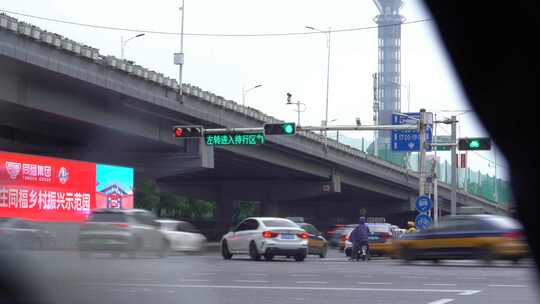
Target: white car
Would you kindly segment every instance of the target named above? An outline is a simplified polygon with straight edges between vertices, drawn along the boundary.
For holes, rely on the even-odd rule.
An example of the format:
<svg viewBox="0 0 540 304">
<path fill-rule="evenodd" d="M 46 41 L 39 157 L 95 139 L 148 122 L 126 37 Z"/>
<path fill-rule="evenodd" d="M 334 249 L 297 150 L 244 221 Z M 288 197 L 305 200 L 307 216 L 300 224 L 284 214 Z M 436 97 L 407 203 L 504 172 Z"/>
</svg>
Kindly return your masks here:
<svg viewBox="0 0 540 304">
<path fill-rule="evenodd" d="M 292 221 L 287 219 L 266 217 L 255 217 L 245 219 L 234 229 L 223 236 L 220 243 L 222 255 L 224 259 L 231 259 L 234 254 L 248 254 L 254 260 L 260 260 L 262 255 L 267 260 L 271 260 L 276 256 L 294 257 L 295 261 L 303 261 L 307 254 L 309 234 Z"/>
<path fill-rule="evenodd" d="M 170 250 L 175 251 L 198 252 L 202 251 L 207 241 L 206 237 L 199 232 L 191 223 L 183 221 L 164 219 L 157 220 L 160 224 L 160 229 L 169 241 L 170 246 Z"/>
</svg>

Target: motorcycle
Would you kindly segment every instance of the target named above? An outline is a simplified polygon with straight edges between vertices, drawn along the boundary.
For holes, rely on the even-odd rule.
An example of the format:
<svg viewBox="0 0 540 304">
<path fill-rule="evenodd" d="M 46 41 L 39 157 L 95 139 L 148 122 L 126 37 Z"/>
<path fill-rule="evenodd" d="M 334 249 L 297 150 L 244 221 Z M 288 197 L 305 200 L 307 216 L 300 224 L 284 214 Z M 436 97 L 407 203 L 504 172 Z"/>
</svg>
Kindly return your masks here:
<svg viewBox="0 0 540 304">
<path fill-rule="evenodd" d="M 369 247 L 366 243 L 366 245 L 362 245 L 359 251 L 355 254 L 351 254 L 351 258 L 350 259 L 351 261 L 355 260 L 358 261 L 361 259 L 364 261 L 369 261 L 371 256 L 370 253 Z M 356 259 L 354 258 L 356 255 Z"/>
</svg>

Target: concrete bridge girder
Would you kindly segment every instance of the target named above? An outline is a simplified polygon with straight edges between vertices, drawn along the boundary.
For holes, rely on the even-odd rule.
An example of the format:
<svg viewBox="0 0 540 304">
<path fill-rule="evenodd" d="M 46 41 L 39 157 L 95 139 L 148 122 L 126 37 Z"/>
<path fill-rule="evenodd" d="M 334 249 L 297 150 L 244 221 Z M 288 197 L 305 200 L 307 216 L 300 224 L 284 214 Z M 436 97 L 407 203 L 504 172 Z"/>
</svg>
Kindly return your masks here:
<svg viewBox="0 0 540 304">
<path fill-rule="evenodd" d="M 334 188 L 330 182 L 320 181 L 307 182 L 303 181 L 294 182 L 258 181 L 237 181 L 193 182 L 169 183 L 157 182 L 161 190 L 174 193 L 188 195 L 202 199 L 218 201 L 224 190 L 229 198 L 236 200 L 251 201 L 281 202 L 305 199 L 336 193 Z"/>
</svg>

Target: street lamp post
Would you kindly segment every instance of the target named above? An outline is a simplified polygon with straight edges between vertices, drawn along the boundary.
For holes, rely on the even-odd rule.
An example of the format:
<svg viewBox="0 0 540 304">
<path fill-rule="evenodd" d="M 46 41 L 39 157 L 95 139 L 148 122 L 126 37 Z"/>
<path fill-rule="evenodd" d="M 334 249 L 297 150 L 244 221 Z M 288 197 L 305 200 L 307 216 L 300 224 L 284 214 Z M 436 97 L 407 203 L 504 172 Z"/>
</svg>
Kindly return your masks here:
<svg viewBox="0 0 540 304">
<path fill-rule="evenodd" d="M 121 38 L 121 57 L 122 61 L 124 59 L 125 51 L 125 47 L 126 45 L 129 41 L 139 37 L 141 37 L 145 35 L 146 34 L 142 33 L 125 40 L 124 39 L 122 35 Z"/>
<path fill-rule="evenodd" d="M 258 88 L 262 86 L 262 84 L 259 84 L 246 90 L 243 86 L 242 91 L 242 104 L 244 107 L 245 103 L 245 98 L 247 93 L 252 90 Z"/>
<path fill-rule="evenodd" d="M 337 130 L 336 133 L 336 141 L 339 142 L 339 130 Z M 331 120 L 327 123 L 331 123 L 334 122 L 338 120 L 338 118 L 336 118 Z M 328 124 L 325 122 L 322 124 L 325 126 Z"/>
<path fill-rule="evenodd" d="M 182 0 L 180 9 L 181 13 L 180 30 L 180 52 L 178 53 L 174 53 L 174 64 L 179 66 L 179 82 L 178 80 L 179 85 L 178 96 L 179 97 L 181 104 L 183 101 L 183 88 L 182 90 L 183 84 L 183 78 L 182 80 L 183 75 L 183 71 L 184 57 L 183 49 L 184 27 L 184 17 L 185 7 L 184 0 Z"/>
<path fill-rule="evenodd" d="M 330 71 L 331 39 L 331 27 L 329 27 L 326 31 L 315 28 L 311 26 L 306 26 L 306 28 L 312 30 L 323 33 L 327 34 L 327 47 L 328 51 L 327 56 L 327 69 L 326 90 L 326 94 L 325 113 L 325 117 L 324 121 L 327 122 L 328 120 L 329 95 L 329 85 Z M 327 134 L 325 130 L 325 132 L 325 137 Z"/>
</svg>

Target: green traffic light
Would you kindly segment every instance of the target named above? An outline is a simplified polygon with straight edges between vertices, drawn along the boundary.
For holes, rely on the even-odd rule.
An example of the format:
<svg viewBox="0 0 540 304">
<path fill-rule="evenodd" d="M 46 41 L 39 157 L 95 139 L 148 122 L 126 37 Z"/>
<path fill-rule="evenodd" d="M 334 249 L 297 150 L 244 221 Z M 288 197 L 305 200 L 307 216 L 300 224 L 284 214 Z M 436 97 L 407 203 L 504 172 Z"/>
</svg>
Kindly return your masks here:
<svg viewBox="0 0 540 304">
<path fill-rule="evenodd" d="M 476 149 L 480 148 L 480 141 L 478 140 L 471 140 L 469 143 L 469 148 L 474 149 Z"/>
<path fill-rule="evenodd" d="M 284 134 L 293 134 L 295 130 L 294 131 L 294 127 L 293 125 L 289 123 L 286 123 L 282 125 L 283 130 Z"/>
</svg>

